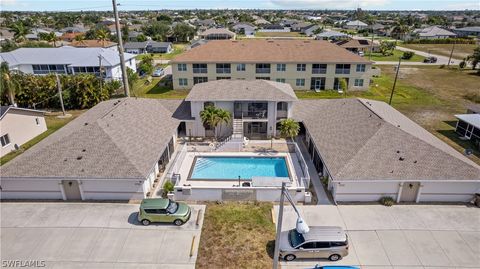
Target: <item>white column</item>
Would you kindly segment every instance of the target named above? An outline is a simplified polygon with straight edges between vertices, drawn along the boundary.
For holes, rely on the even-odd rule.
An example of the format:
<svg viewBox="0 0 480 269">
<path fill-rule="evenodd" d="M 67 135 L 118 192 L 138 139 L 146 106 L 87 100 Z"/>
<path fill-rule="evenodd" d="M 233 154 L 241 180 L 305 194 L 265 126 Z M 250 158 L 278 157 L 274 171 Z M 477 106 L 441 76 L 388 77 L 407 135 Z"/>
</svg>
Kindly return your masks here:
<svg viewBox="0 0 480 269">
<path fill-rule="evenodd" d="M 81 197 L 82 200 L 86 200 L 85 199 L 84 193 L 82 185 L 83 184 L 81 180 L 78 180 L 78 184 Z"/>
<path fill-rule="evenodd" d="M 58 182 L 62 196 L 63 201 L 64 200 L 68 200 L 66 198 L 66 196 L 64 188 L 62 181 L 59 181 L 59 184 Z"/>
<path fill-rule="evenodd" d="M 420 202 L 421 192 L 424 185 L 420 182 L 420 183 L 417 193 L 415 202 L 418 203 Z"/>
<path fill-rule="evenodd" d="M 399 203 L 400 201 L 401 195 L 403 188 L 403 184 L 404 184 L 402 181 L 400 184 L 399 182 L 399 186 L 396 202 Z"/>
</svg>

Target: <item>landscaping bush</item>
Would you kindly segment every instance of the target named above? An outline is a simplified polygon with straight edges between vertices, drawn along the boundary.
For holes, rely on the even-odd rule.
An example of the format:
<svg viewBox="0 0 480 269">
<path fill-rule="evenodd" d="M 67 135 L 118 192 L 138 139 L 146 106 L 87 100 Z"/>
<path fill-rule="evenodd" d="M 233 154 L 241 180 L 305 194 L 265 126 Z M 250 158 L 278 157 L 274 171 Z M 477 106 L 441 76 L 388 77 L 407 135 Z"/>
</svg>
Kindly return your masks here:
<svg viewBox="0 0 480 269">
<path fill-rule="evenodd" d="M 405 51 L 403 54 L 402 59 L 408 60 L 412 58 L 415 54 L 414 52 L 410 51 Z"/>
<path fill-rule="evenodd" d="M 328 176 L 325 176 L 321 177 L 321 183 L 325 186 L 329 185 L 328 184 L 329 178 Z"/>
<path fill-rule="evenodd" d="M 466 62 L 464 58 L 459 64 L 459 68 L 462 69 L 464 69 L 466 65 Z"/>
<path fill-rule="evenodd" d="M 393 206 L 395 204 L 395 200 L 391 197 L 389 196 L 385 196 L 381 198 L 380 197 L 379 203 L 385 206 Z"/>
<path fill-rule="evenodd" d="M 167 180 L 167 182 L 166 180 L 163 186 L 163 190 L 162 195 L 164 198 L 167 198 L 167 194 L 174 191 L 174 185 L 171 181 Z"/>
</svg>

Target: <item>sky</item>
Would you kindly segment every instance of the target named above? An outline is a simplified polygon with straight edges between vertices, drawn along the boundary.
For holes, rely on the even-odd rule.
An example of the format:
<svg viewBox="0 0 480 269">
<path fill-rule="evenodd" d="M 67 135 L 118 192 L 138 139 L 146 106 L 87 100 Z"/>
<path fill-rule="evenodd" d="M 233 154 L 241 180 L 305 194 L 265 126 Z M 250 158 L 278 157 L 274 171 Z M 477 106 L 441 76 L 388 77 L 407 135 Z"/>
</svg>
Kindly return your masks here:
<svg viewBox="0 0 480 269">
<path fill-rule="evenodd" d="M 116 0 L 120 5 L 119 10 L 148 10 L 171 9 L 265 9 L 347 9 L 351 10 L 359 7 L 366 10 L 463 10 L 467 9 L 474 10 L 480 10 L 480 0 L 212 0 L 208 1 L 202 0 Z M 0 0 L 0 11 L 70 11 L 93 10 L 111 10 L 112 6 L 111 0 L 84 0 L 80 1 L 72 0 Z"/>
</svg>

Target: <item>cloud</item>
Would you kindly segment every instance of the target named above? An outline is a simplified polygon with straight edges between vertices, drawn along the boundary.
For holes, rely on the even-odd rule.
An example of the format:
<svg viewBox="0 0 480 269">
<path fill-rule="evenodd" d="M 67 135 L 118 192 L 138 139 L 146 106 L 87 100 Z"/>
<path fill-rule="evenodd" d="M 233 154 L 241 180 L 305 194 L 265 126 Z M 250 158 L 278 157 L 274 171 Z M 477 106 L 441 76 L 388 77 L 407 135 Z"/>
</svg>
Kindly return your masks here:
<svg viewBox="0 0 480 269">
<path fill-rule="evenodd" d="M 270 0 L 271 3 L 280 8 L 310 9 L 354 9 L 358 7 L 366 9 L 374 9 L 384 5 L 390 2 L 389 0 Z"/>
<path fill-rule="evenodd" d="M 17 4 L 17 0 L 1 0 L 0 3 L 1 6 L 12 6 Z"/>
</svg>

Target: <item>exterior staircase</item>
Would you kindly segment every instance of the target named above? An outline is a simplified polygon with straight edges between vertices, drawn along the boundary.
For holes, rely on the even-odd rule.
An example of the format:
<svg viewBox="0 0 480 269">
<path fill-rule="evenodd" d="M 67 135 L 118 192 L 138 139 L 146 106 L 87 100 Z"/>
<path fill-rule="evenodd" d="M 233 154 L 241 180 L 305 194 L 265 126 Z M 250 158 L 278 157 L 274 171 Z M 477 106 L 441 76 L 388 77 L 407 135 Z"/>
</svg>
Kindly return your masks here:
<svg viewBox="0 0 480 269">
<path fill-rule="evenodd" d="M 216 151 L 238 151 L 242 146 L 243 148 L 243 123 L 242 119 L 233 119 L 233 126 L 232 135 L 230 136 L 220 143 L 218 145 L 215 150 Z"/>
<path fill-rule="evenodd" d="M 233 119 L 233 131 L 232 138 L 240 138 L 242 142 L 243 138 L 243 123 L 242 119 Z"/>
</svg>

